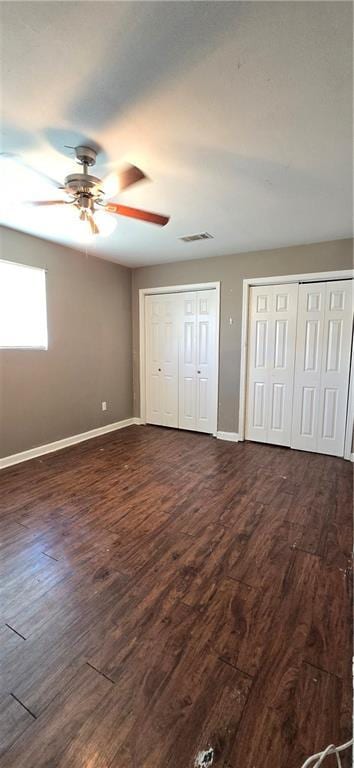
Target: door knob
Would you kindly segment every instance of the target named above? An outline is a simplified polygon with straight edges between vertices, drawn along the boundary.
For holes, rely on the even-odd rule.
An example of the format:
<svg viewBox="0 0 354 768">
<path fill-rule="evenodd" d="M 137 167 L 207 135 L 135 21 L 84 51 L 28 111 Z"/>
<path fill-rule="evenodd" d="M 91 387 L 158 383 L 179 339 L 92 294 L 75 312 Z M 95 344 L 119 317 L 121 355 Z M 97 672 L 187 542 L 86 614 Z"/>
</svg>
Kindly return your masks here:
<svg viewBox="0 0 354 768">
<path fill-rule="evenodd" d="M 202 372 L 199 370 L 197 370 L 197 373 L 199 374 Z"/>
<path fill-rule="evenodd" d="M 160 373 L 162 369 L 160 368 L 158 368 L 158 370 Z"/>
</svg>

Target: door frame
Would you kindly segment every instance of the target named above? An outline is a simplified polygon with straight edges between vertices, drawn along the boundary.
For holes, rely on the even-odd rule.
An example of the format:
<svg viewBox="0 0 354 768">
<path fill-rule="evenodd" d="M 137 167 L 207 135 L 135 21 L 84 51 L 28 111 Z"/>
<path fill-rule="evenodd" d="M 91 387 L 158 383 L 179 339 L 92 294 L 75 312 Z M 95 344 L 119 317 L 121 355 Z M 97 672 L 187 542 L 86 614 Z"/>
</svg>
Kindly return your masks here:
<svg viewBox="0 0 354 768">
<path fill-rule="evenodd" d="M 215 428 L 212 434 L 216 436 L 218 425 L 219 383 L 219 356 L 220 334 L 220 281 L 210 283 L 190 283 L 183 285 L 169 285 L 157 286 L 153 288 L 139 288 L 139 372 L 140 394 L 140 424 L 146 424 L 146 354 L 145 349 L 146 345 L 145 320 L 145 296 L 158 295 L 162 293 L 187 293 L 190 291 L 202 291 L 215 290 L 216 294 L 216 323 L 215 334 L 216 338 L 215 351 L 215 360 L 216 382 L 214 404 L 214 420 Z"/>
<path fill-rule="evenodd" d="M 239 441 L 245 441 L 245 436 L 246 398 L 247 380 L 248 333 L 249 329 L 249 300 L 250 288 L 254 286 L 267 285 L 275 285 L 285 283 L 304 283 L 339 280 L 354 279 L 354 269 L 328 271 L 313 273 L 247 278 L 243 280 L 242 311 L 241 336 L 240 386 L 239 415 L 239 432 L 238 437 Z M 348 405 L 345 436 L 345 445 L 344 458 L 350 459 L 351 455 L 349 449 L 351 445 L 351 437 L 354 426 L 354 398 L 350 396 L 351 392 L 351 386 L 348 398 Z"/>
<path fill-rule="evenodd" d="M 218 424 L 219 362 L 220 322 L 220 281 L 212 282 L 166 286 L 159 286 L 139 289 L 139 371 L 140 393 L 140 424 L 146 424 L 146 358 L 145 297 L 149 295 L 156 295 L 170 293 L 185 293 L 195 291 L 211 290 L 212 289 L 216 291 L 216 333 L 215 356 L 214 360 L 216 375 L 216 382 L 214 404 L 214 425 L 213 436 L 216 436 Z"/>
</svg>

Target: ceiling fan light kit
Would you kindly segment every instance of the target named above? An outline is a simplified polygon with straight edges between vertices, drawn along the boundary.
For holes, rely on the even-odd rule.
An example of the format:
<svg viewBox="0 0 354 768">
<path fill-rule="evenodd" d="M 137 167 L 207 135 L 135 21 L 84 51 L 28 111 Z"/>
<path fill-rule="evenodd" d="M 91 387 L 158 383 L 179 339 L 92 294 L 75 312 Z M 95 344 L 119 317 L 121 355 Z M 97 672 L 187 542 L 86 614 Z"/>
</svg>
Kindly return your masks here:
<svg viewBox="0 0 354 768">
<path fill-rule="evenodd" d="M 82 166 L 82 171 L 70 174 L 65 179 L 63 185 L 53 180 L 49 180 L 55 187 L 65 191 L 69 199 L 29 201 L 29 205 L 38 206 L 69 205 L 75 207 L 79 213 L 79 221 L 86 224 L 86 230 L 92 235 L 109 235 L 115 227 L 107 222 L 112 217 L 100 214 L 120 215 L 164 227 L 169 222 L 169 217 L 131 207 L 109 202 L 109 198 L 114 197 L 118 191 L 122 191 L 147 178 L 143 171 L 134 165 L 128 165 L 119 172 L 109 174 L 107 178 L 103 180 L 89 173 L 89 169 L 96 164 L 97 152 L 93 147 L 80 145 L 74 148 L 77 163 Z"/>
</svg>

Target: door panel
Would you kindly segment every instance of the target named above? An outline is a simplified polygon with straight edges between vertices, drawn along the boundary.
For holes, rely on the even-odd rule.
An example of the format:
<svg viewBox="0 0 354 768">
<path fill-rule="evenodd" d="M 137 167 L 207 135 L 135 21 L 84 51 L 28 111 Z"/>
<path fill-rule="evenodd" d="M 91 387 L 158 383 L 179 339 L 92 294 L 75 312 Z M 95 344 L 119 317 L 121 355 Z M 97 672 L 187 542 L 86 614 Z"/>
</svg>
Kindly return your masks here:
<svg viewBox="0 0 354 768">
<path fill-rule="evenodd" d="M 246 438 L 254 440 L 282 445 L 290 445 L 291 429 L 291 418 L 296 331 L 297 298 L 298 288 L 297 284 L 285 284 L 276 286 L 264 286 L 251 288 L 250 295 L 248 370 L 246 424 Z"/>
<path fill-rule="evenodd" d="M 195 381 L 194 377 L 185 376 L 183 382 L 183 391 L 182 395 L 183 409 L 183 417 L 185 421 L 190 426 L 194 427 L 195 421 Z"/>
<path fill-rule="evenodd" d="M 318 427 L 318 415 L 321 383 L 321 367 L 324 327 L 326 283 L 304 284 L 299 286 L 299 304 L 297 330 L 293 418 L 291 447 L 312 451 L 316 451 Z"/>
<path fill-rule="evenodd" d="M 293 423 L 291 445 L 295 448 L 329 454 L 343 456 L 352 330 L 352 280 L 302 285 L 299 289 L 299 307 L 296 356 Z"/>
<path fill-rule="evenodd" d="M 180 351 L 179 388 L 180 392 L 179 415 L 178 424 L 180 428 L 193 430 L 196 429 L 196 409 L 197 405 L 196 388 L 196 292 L 186 293 L 181 295 L 181 316 Z"/>
<path fill-rule="evenodd" d="M 352 336 L 353 303 L 352 298 L 352 280 L 330 282 L 326 284 L 324 335 L 320 400 L 319 405 L 319 431 L 317 447 L 318 452 L 341 456 L 344 455 L 345 428 L 349 380 L 350 357 Z"/>
<path fill-rule="evenodd" d="M 184 336 L 183 359 L 183 363 L 193 365 L 195 358 L 195 321 L 192 322 L 188 321 L 184 323 Z"/>
<path fill-rule="evenodd" d="M 274 369 L 285 369 L 287 365 L 287 346 L 288 324 L 288 320 L 275 320 L 275 337 L 274 360 Z"/>
<path fill-rule="evenodd" d="M 258 288 L 251 288 L 250 297 L 248 354 L 248 386 L 246 421 L 246 438 L 266 442 L 268 437 L 266 414 L 268 403 L 267 391 L 269 382 L 269 372 L 268 367 L 270 336 L 270 326 L 272 318 L 272 309 L 271 304 L 273 295 L 271 290 L 266 293 L 267 288 L 262 287 Z"/>
<path fill-rule="evenodd" d="M 284 423 L 284 392 L 285 388 L 283 384 L 273 384 L 272 401 L 271 426 L 271 430 L 281 430 Z"/>
<path fill-rule="evenodd" d="M 321 321 L 313 319 L 314 320 L 306 320 L 305 329 L 305 339 L 304 362 L 304 372 L 315 372 L 319 373 L 319 363 L 320 359 L 319 348 L 319 341 L 321 333 Z"/>
<path fill-rule="evenodd" d="M 197 339 L 196 360 L 197 396 L 196 429 L 203 432 L 212 433 L 216 432 L 217 426 L 215 416 L 216 378 L 216 290 L 206 290 L 196 292 L 196 317 Z"/>
<path fill-rule="evenodd" d="M 179 424 L 180 428 L 212 433 L 216 431 L 215 414 L 216 368 L 215 362 L 216 335 L 216 290 L 207 290 L 183 294 L 183 300 L 181 306 L 182 315 L 181 319 L 182 329 L 180 347 L 180 391 Z"/>
<path fill-rule="evenodd" d="M 312 387 L 304 386 L 301 393 L 302 397 L 301 408 L 301 425 L 300 432 L 302 436 L 314 438 L 315 436 L 315 415 L 317 408 L 316 398 L 317 396 L 316 388 Z"/>
<path fill-rule="evenodd" d="M 256 320 L 256 332 L 255 355 L 255 360 L 254 365 L 256 369 L 266 369 L 266 355 L 268 339 L 267 330 L 268 332 L 268 321 L 263 321 Z"/>
<path fill-rule="evenodd" d="M 206 291 L 155 295 L 146 297 L 145 302 L 146 336 L 146 419 L 148 423 L 194 430 L 210 433 L 216 432 L 215 403 L 217 382 L 216 377 L 216 292 L 214 288 Z"/>
<path fill-rule="evenodd" d="M 253 416 L 252 423 L 254 428 L 266 429 L 265 414 L 265 386 L 264 382 L 257 381 L 254 384 Z"/>
<path fill-rule="evenodd" d="M 178 427 L 178 318 L 177 295 L 167 295 L 147 296 L 145 302 L 146 324 L 146 419 L 148 423 L 174 427 Z"/>
<path fill-rule="evenodd" d="M 340 368 L 341 347 L 343 332 L 343 320 L 329 320 L 328 327 L 327 355 L 326 364 L 326 372 L 339 372 Z"/>
<path fill-rule="evenodd" d="M 208 363 L 209 337 L 210 335 L 209 323 L 206 321 L 200 321 L 198 330 L 199 338 L 198 336 L 199 352 L 199 363 L 205 365 L 209 364 Z"/>
<path fill-rule="evenodd" d="M 336 433 L 337 415 L 338 395 L 338 391 L 335 389 L 325 388 L 324 392 L 323 409 L 322 438 L 334 439 Z"/>
<path fill-rule="evenodd" d="M 157 373 L 152 372 L 151 375 L 149 385 L 150 383 L 150 405 L 148 417 L 148 421 L 154 420 L 151 422 L 154 423 L 156 418 L 159 424 L 160 416 L 160 394 L 159 377 Z"/>
<path fill-rule="evenodd" d="M 197 395 L 198 407 L 198 412 L 197 417 L 200 424 L 207 424 L 209 415 L 208 412 L 208 380 L 201 377 L 200 376 L 197 380 L 198 391 Z"/>
</svg>

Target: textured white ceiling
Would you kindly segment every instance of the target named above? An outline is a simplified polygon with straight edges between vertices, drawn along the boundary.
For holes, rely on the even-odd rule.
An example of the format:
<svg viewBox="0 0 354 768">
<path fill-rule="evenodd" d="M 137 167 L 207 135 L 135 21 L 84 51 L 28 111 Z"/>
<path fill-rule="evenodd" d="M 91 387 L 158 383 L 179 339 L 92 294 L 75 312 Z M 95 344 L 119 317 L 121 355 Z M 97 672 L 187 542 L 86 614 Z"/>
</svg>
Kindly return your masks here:
<svg viewBox="0 0 354 768">
<path fill-rule="evenodd" d="M 76 168 L 66 146 L 92 139 L 104 148 L 95 171 L 100 174 L 127 161 L 137 164 L 153 179 L 122 193 L 120 202 L 172 215 L 166 229 L 119 217 L 114 235 L 97 238 L 87 248 L 98 255 L 132 266 L 346 237 L 352 234 L 352 5 L 346 2 L 1 2 L 2 30 L 2 151 L 17 152 L 27 163 L 61 180 Z M 60 209 L 31 209 L 22 205 L 20 200 L 57 195 L 46 185 L 16 163 L 1 161 L 0 170 L 3 176 L 0 223 L 52 240 L 81 248 L 71 217 Z M 206 230 L 216 239 L 185 245 L 177 237 Z"/>
</svg>

